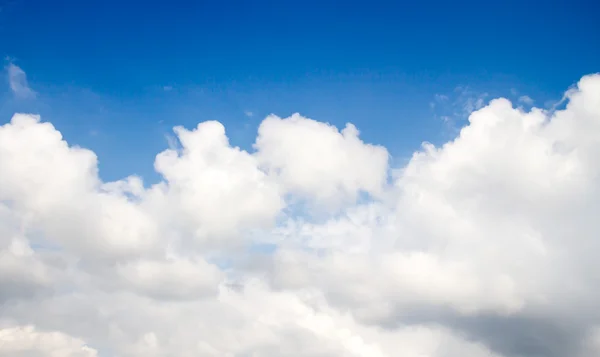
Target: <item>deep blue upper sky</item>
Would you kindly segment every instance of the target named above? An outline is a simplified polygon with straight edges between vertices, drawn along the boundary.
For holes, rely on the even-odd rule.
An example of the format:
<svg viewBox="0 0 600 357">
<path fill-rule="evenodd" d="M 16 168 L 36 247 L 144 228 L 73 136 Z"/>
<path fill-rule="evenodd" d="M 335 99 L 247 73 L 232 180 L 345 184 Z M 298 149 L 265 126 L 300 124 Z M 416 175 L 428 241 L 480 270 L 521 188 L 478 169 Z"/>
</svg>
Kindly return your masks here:
<svg viewBox="0 0 600 357">
<path fill-rule="evenodd" d="M 357 124 L 365 140 L 385 145 L 396 156 L 407 156 L 423 141 L 443 142 L 453 135 L 440 116 L 453 116 L 460 126 L 460 116 L 452 108 L 462 106 L 464 101 L 488 93 L 487 99 L 499 95 L 515 98 L 526 93 L 540 106 L 556 98 L 583 75 L 600 70 L 600 1 L 506 1 L 494 3 L 475 1 L 448 2 L 444 1 L 177 1 L 60 1 L 0 0 L 0 54 L 25 71 L 30 85 L 38 94 L 35 99 L 14 98 L 6 82 L 0 89 L 0 123 L 7 122 L 14 111 L 37 112 L 57 126 L 69 141 L 93 149 L 99 156 L 102 176 L 110 180 L 132 173 L 151 175 L 153 156 L 167 146 L 164 136 L 174 124 L 191 127 L 201 120 L 215 119 L 225 123 L 232 143 L 249 149 L 259 122 L 269 112 L 284 116 L 295 112 L 340 126 L 349 121 Z M 449 103 L 430 106 L 437 94 L 447 95 Z"/>
</svg>

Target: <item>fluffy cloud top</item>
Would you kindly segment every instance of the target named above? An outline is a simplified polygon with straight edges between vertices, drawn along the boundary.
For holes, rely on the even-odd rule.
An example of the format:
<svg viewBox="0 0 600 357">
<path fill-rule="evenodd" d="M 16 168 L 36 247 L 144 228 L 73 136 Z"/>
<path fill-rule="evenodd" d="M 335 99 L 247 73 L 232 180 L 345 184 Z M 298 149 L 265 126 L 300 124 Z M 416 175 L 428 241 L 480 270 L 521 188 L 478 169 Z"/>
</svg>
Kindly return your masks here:
<svg viewBox="0 0 600 357">
<path fill-rule="evenodd" d="M 275 116 L 269 116 L 261 123 L 255 146 L 257 150 L 256 156 L 263 166 L 282 183 L 287 191 L 315 199 L 320 203 L 328 204 L 346 202 L 355 199 L 361 191 L 374 195 L 381 195 L 387 177 L 388 153 L 384 147 L 363 143 L 358 137 L 359 133 L 354 125 L 349 124 L 340 132 L 333 126 L 302 117 L 298 114 L 294 114 L 290 118 L 282 119 Z"/>
<path fill-rule="evenodd" d="M 246 152 L 230 146 L 223 125 L 217 122 L 203 122 L 192 132 L 178 126 L 175 131 L 183 148 L 180 153 L 173 150 L 166 150 L 156 157 L 155 168 L 166 180 L 165 185 L 157 185 L 150 192 L 153 200 L 162 200 L 171 213 L 177 216 L 174 220 L 182 220 L 184 225 L 192 230 L 195 236 L 203 240 L 209 240 L 242 234 L 244 230 L 268 226 L 284 206 L 279 186 L 258 167 L 258 159 Z"/>
<path fill-rule="evenodd" d="M 583 76 L 575 89 L 567 92 L 568 103 L 562 111 L 524 110 L 501 98 L 473 112 L 455 140 L 438 147 L 425 143 L 404 168 L 389 168 L 386 148 L 361 141 L 358 130 L 349 123 L 343 130 L 295 114 L 289 118 L 267 117 L 260 126 L 253 153 L 230 146 L 223 126 L 217 122 L 202 122 L 193 130 L 174 128 L 181 145 L 158 154 L 154 166 L 164 180 L 150 187 L 134 175 L 115 182 L 101 182 L 94 152 L 67 144 L 57 129 L 33 115 L 15 114 L 0 132 L 0 356 L 84 357 L 91 356 L 328 356 L 485 357 L 562 356 L 591 357 L 600 354 L 600 276 L 596 256 L 600 246 L 600 75 Z M 272 253 L 255 249 L 266 242 L 276 247 Z"/>
</svg>

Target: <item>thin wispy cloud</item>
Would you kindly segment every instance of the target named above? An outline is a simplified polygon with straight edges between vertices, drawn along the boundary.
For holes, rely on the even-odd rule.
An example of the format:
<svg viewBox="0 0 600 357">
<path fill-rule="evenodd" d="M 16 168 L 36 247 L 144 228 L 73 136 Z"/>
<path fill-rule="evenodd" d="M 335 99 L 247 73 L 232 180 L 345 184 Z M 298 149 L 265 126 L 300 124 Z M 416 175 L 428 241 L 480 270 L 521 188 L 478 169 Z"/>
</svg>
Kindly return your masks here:
<svg viewBox="0 0 600 357">
<path fill-rule="evenodd" d="M 23 99 L 28 98 L 35 98 L 37 94 L 29 85 L 25 71 L 21 68 L 13 63 L 9 63 L 6 67 L 7 74 L 9 87 L 15 96 Z"/>
<path fill-rule="evenodd" d="M 434 98 L 435 98 L 436 101 L 441 102 L 447 101 L 450 98 L 446 95 L 440 94 L 435 94 Z"/>
<path fill-rule="evenodd" d="M 254 116 L 254 113 L 251 111 L 246 110 L 245 112 L 244 110 L 244 115 L 250 118 Z"/>
<path fill-rule="evenodd" d="M 518 98 L 519 103 L 520 102 L 528 105 L 532 105 L 534 102 L 534 100 L 530 97 L 526 95 L 523 95 Z"/>
<path fill-rule="evenodd" d="M 434 95 L 433 99 L 430 103 L 430 107 L 434 113 L 435 117 L 441 120 L 455 132 L 460 126 L 460 122 L 468 118 L 471 113 L 484 107 L 487 103 L 487 99 L 490 95 L 486 92 L 481 92 L 474 90 L 467 86 L 458 86 L 450 93 L 444 94 L 438 93 Z"/>
<path fill-rule="evenodd" d="M 177 138 L 174 136 L 170 134 L 165 134 L 165 138 L 167 142 L 168 146 L 170 150 L 175 150 L 175 151 L 179 150 L 180 146 Z"/>
<path fill-rule="evenodd" d="M 534 99 L 527 95 L 520 95 L 519 91 L 515 88 L 511 88 L 510 93 L 513 99 L 515 97 L 515 101 L 522 104 L 528 105 L 530 106 L 534 104 Z"/>
</svg>

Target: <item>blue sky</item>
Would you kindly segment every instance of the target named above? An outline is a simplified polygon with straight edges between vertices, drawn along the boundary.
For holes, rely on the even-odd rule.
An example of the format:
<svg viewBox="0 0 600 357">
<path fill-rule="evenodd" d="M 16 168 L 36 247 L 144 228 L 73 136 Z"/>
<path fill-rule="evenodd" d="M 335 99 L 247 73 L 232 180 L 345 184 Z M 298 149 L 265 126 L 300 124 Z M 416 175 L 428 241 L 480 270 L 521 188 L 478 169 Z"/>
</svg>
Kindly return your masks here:
<svg viewBox="0 0 600 357">
<path fill-rule="evenodd" d="M 219 120 L 226 126 L 231 143 L 250 150 L 258 123 L 270 112 L 285 117 L 295 112 L 342 127 L 347 121 L 356 124 L 364 141 L 385 145 L 394 157 L 402 159 L 418 148 L 422 141 L 443 142 L 455 134 L 468 110 L 500 94 L 528 106 L 527 94 L 538 107 L 559 99 L 565 89 L 583 75 L 598 71 L 600 60 L 600 25 L 597 20 L 600 4 L 592 1 L 504 2 L 493 4 L 478 1 L 448 2 L 439 1 L 401 2 L 256 1 L 252 2 L 184 1 L 129 2 L 117 1 L 62 1 L 2 0 L 0 4 L 0 53 L 5 59 L 4 83 L 0 88 L 0 123 L 8 122 L 15 111 L 39 113 L 58 128 L 69 142 L 90 148 L 98 154 L 102 178 L 112 180 L 135 172 L 153 181 L 153 156 L 167 147 L 166 136 L 176 124 L 190 128 L 205 120 Z M 14 65 L 23 70 L 31 95 L 18 95 L 11 88 L 8 67 Z"/>
</svg>

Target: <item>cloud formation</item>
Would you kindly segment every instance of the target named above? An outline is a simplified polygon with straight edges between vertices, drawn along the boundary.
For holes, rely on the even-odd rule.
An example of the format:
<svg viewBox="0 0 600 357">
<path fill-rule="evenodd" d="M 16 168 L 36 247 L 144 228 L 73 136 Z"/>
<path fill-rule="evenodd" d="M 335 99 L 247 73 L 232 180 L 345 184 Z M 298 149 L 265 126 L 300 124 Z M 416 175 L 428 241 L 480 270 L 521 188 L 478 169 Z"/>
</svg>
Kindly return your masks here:
<svg viewBox="0 0 600 357">
<path fill-rule="evenodd" d="M 534 100 L 530 97 L 526 95 L 523 95 L 518 98 L 519 103 L 520 102 L 528 105 L 532 105 L 534 102 Z"/>
<path fill-rule="evenodd" d="M 436 118 L 440 119 L 458 133 L 459 129 L 467 119 L 471 113 L 484 107 L 488 101 L 489 94 L 484 92 L 478 92 L 467 86 L 457 86 L 453 91 L 447 95 L 443 94 L 435 94 L 433 100 L 429 104 Z"/>
<path fill-rule="evenodd" d="M 600 75 L 584 76 L 568 94 L 565 109 L 551 111 L 535 108 L 527 111 L 502 98 L 476 107 L 456 138 L 440 147 L 425 143 L 403 167 L 390 167 L 386 148 L 363 141 L 351 123 L 342 130 L 295 114 L 287 119 L 269 115 L 260 125 L 253 153 L 230 145 L 223 125 L 213 121 L 200 123 L 195 129 L 174 128 L 179 144 L 156 155 L 155 168 L 164 180 L 148 187 L 137 175 L 106 183 L 99 178 L 96 154 L 89 150 L 69 145 L 54 126 L 31 114 L 15 114 L 0 132 L 0 356 L 82 357 L 101 356 L 239 356 L 488 357 L 561 356 L 592 357 L 600 354 L 600 272 L 597 261 L 600 239 Z"/>
<path fill-rule="evenodd" d="M 27 78 L 26 73 L 18 66 L 10 62 L 6 67 L 7 74 L 9 87 L 15 96 L 19 98 L 36 98 L 36 92 L 30 88 Z"/>
</svg>

